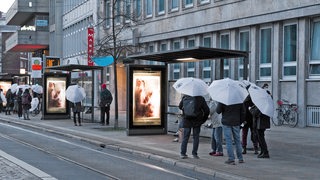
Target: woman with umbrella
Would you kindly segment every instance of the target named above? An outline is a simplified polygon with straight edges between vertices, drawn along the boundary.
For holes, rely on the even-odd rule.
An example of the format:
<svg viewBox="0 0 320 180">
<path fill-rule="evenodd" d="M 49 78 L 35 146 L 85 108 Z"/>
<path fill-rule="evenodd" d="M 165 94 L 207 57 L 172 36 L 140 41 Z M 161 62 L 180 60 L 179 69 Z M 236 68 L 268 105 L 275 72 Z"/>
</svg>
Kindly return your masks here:
<svg viewBox="0 0 320 180">
<path fill-rule="evenodd" d="M 72 110 L 73 114 L 74 125 L 77 126 L 76 118 L 77 119 L 78 119 L 78 123 L 80 127 L 81 125 L 80 111 L 81 113 L 82 111 L 82 106 L 81 102 L 85 97 L 86 95 L 84 90 L 85 89 L 78 85 L 72 85 L 68 87 L 66 91 L 66 98 L 69 102 L 70 100 L 70 106 Z M 77 117 L 78 115 L 78 118 Z"/>
</svg>

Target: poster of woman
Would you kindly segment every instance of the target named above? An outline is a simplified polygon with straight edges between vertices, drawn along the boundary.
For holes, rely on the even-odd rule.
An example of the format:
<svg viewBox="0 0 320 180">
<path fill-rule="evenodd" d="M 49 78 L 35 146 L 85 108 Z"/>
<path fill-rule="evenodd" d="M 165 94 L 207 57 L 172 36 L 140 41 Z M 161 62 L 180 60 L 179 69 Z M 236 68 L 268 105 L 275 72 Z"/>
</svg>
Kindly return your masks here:
<svg viewBox="0 0 320 180">
<path fill-rule="evenodd" d="M 161 111 L 160 107 L 161 89 L 161 72 L 133 72 L 133 101 L 134 101 L 133 106 L 133 125 L 161 125 L 160 115 Z"/>
<path fill-rule="evenodd" d="M 46 109 L 48 113 L 66 113 L 66 100 L 65 96 L 66 86 L 66 78 L 60 77 L 49 77 L 47 80 L 46 86 L 47 88 L 46 105 Z"/>
</svg>

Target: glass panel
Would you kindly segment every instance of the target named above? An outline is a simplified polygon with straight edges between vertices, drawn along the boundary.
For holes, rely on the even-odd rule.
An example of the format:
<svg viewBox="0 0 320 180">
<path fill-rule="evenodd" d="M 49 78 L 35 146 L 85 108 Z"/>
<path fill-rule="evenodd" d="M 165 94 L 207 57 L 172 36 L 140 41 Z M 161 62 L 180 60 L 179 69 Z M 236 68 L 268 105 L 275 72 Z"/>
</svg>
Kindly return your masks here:
<svg viewBox="0 0 320 180">
<path fill-rule="evenodd" d="M 271 29 L 262 29 L 261 31 L 260 48 L 260 62 L 261 64 L 266 63 L 271 63 Z"/>
<path fill-rule="evenodd" d="M 136 15 L 138 18 L 141 14 L 141 0 L 136 0 Z"/>
<path fill-rule="evenodd" d="M 296 61 L 296 57 L 297 43 L 297 25 L 289 25 L 284 27 L 284 62 L 289 62 Z"/>
<path fill-rule="evenodd" d="M 193 4 L 193 0 L 185 0 L 185 5 L 192 5 Z"/>
<path fill-rule="evenodd" d="M 316 22 L 314 22 L 313 25 L 312 39 L 311 56 L 311 60 L 320 60 L 320 49 L 319 51 L 320 47 L 320 21 Z"/>
<path fill-rule="evenodd" d="M 195 40 L 191 39 L 193 40 L 188 40 L 188 47 L 191 48 L 195 46 Z"/>
<path fill-rule="evenodd" d="M 173 45 L 173 49 L 175 50 L 180 49 L 180 42 L 174 42 Z"/>
<path fill-rule="evenodd" d="M 163 12 L 164 10 L 164 0 L 158 0 L 158 12 Z"/>
<path fill-rule="evenodd" d="M 147 0 L 147 5 L 146 9 L 148 9 L 146 11 L 147 15 L 152 15 L 152 0 Z"/>
<path fill-rule="evenodd" d="M 193 62 L 188 62 L 187 64 L 188 68 L 194 68 L 195 67 L 195 63 Z"/>
<path fill-rule="evenodd" d="M 265 68 L 260 68 L 260 76 L 271 76 L 271 68 L 269 67 Z"/>
<path fill-rule="evenodd" d="M 211 60 L 204 60 L 203 62 L 203 66 L 206 67 L 211 67 Z"/>
<path fill-rule="evenodd" d="M 209 47 L 207 48 L 211 47 L 211 38 L 209 37 L 205 37 L 207 38 L 203 38 L 203 46 L 205 47 Z"/>
<path fill-rule="evenodd" d="M 172 0 L 172 9 L 178 8 L 178 0 Z"/>
<path fill-rule="evenodd" d="M 210 78 L 210 71 L 204 71 L 203 74 L 203 78 Z"/>
<path fill-rule="evenodd" d="M 180 77 L 180 73 L 178 72 L 174 72 L 173 75 L 174 80 L 175 79 L 179 79 Z"/>
<path fill-rule="evenodd" d="M 310 65 L 310 74 L 316 75 L 320 75 L 320 64 L 314 64 Z"/>
<path fill-rule="evenodd" d="M 295 77 L 296 73 L 296 66 L 287 66 L 289 67 L 284 67 L 284 75 L 287 76 L 294 75 Z"/>
<path fill-rule="evenodd" d="M 188 77 L 194 77 L 194 71 L 188 71 Z"/>
</svg>

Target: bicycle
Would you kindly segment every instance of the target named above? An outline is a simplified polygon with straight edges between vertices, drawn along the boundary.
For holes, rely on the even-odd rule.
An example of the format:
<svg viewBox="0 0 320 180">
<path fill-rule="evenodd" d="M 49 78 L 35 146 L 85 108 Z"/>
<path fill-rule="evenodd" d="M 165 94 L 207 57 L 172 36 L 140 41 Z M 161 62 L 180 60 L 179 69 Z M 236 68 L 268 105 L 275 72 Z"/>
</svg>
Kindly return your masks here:
<svg viewBox="0 0 320 180">
<path fill-rule="evenodd" d="M 289 101 L 282 99 L 277 101 L 278 107 L 276 110 L 277 110 L 277 120 L 279 121 L 275 122 L 273 118 L 272 121 L 275 126 L 287 125 L 292 128 L 296 126 L 298 123 L 297 114 L 298 116 L 298 108 L 296 104 L 289 103 Z"/>
<path fill-rule="evenodd" d="M 38 115 L 39 113 L 40 115 L 40 110 L 39 103 L 40 105 L 38 98 L 33 98 L 31 102 L 31 109 L 29 111 L 30 115 L 34 117 Z"/>
</svg>

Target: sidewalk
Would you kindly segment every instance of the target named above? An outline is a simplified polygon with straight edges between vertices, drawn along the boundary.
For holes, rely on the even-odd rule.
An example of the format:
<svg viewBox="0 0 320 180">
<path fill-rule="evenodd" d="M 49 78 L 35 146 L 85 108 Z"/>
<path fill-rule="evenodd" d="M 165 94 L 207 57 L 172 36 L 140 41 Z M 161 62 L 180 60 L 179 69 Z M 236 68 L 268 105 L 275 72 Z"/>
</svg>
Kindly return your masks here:
<svg viewBox="0 0 320 180">
<path fill-rule="evenodd" d="M 119 112 L 119 124 L 120 130 L 113 130 L 111 126 L 101 126 L 97 123 L 84 122 L 82 127 L 74 126 L 72 119 L 64 120 L 40 120 L 41 116 L 31 117 L 31 121 L 19 120 L 16 114 L 8 116 L 1 112 L 0 117 L 1 122 L 9 122 L 40 129 L 83 140 L 103 147 L 125 152 L 139 155 L 148 158 L 157 160 L 162 162 L 196 171 L 212 174 L 214 176 L 226 179 L 318 179 L 320 175 L 319 167 L 320 163 L 320 143 L 319 139 L 320 135 L 320 128 L 303 128 L 275 127 L 271 127 L 271 129 L 266 131 L 266 140 L 269 147 L 270 159 L 258 159 L 253 153 L 253 151 L 248 151 L 244 157 L 245 163 L 241 164 L 236 162 L 236 166 L 223 164 L 227 157 L 227 153 L 224 146 L 224 157 L 213 157 L 208 154 L 211 151 L 209 138 L 201 138 L 198 152 L 200 159 L 180 159 L 180 143 L 172 142 L 174 138 L 172 134 L 160 135 L 127 136 L 125 131 L 126 117 L 125 112 Z M 190 141 L 187 154 L 191 154 L 192 144 Z M 110 124 L 113 125 L 113 116 L 112 114 Z M 97 117 L 99 112 L 95 112 Z"/>
</svg>

